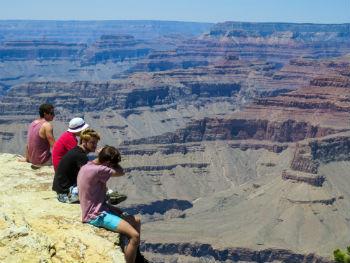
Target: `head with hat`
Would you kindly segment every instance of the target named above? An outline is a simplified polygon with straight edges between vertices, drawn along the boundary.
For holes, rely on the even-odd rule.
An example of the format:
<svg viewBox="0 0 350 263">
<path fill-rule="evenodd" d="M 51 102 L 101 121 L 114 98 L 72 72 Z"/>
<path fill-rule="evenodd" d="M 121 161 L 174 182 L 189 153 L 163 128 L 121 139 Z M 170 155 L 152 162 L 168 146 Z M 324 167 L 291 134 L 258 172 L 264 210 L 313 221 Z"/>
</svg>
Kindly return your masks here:
<svg viewBox="0 0 350 263">
<path fill-rule="evenodd" d="M 81 131 L 82 131 L 89 127 L 89 126 L 83 119 L 79 117 L 74 117 L 76 118 L 71 119 L 69 123 L 69 127 L 67 131 L 73 133 L 77 135 L 79 135 Z"/>
</svg>

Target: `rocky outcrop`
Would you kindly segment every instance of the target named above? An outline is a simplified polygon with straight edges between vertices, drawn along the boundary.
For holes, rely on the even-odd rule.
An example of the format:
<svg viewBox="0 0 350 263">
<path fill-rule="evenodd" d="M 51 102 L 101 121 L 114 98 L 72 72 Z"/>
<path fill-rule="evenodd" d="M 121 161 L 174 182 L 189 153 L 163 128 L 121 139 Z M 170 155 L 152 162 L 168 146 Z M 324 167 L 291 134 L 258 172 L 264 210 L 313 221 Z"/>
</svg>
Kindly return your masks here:
<svg viewBox="0 0 350 263">
<path fill-rule="evenodd" d="M 152 51 L 152 53 L 148 55 L 147 59 L 145 59 L 139 62 L 134 66 L 130 68 L 127 72 L 131 73 L 136 72 L 149 72 L 164 71 L 176 69 L 187 69 L 195 67 L 208 66 L 210 63 L 206 57 L 199 55 L 193 54 L 189 56 L 184 56 L 184 51 L 180 50 L 174 50 L 170 51 Z"/>
<path fill-rule="evenodd" d="M 145 42 L 140 40 L 136 40 L 132 35 L 102 35 L 98 41 L 87 49 L 84 53 L 83 58 L 84 64 L 91 64 L 104 63 L 108 61 L 116 62 L 123 61 L 126 59 L 139 58 L 147 56 L 151 50 L 150 46 Z"/>
<path fill-rule="evenodd" d="M 334 135 L 326 138 L 320 139 L 314 139 L 308 142 L 297 144 L 295 150 L 293 158 L 291 162 L 290 168 L 295 171 L 298 171 L 313 174 L 317 174 L 320 163 L 328 163 L 334 161 L 342 161 L 350 159 L 350 137 L 347 135 Z"/>
<path fill-rule="evenodd" d="M 167 243 L 163 244 L 157 243 L 149 243 L 141 245 L 144 252 L 159 253 L 167 255 L 185 255 L 193 257 L 219 261 L 221 262 L 225 261 L 234 262 L 255 262 L 259 263 L 270 262 L 297 263 L 329 263 L 334 262 L 328 259 L 320 257 L 314 254 L 309 254 L 305 255 L 288 250 L 271 248 L 272 249 L 255 250 L 247 248 L 235 248 L 217 249 L 209 244 L 187 243 Z"/>
<path fill-rule="evenodd" d="M 331 76 L 327 77 L 320 77 L 313 79 L 310 83 L 310 85 L 314 86 L 323 87 L 335 87 L 346 88 L 350 88 L 350 78 L 338 76 Z"/>
<path fill-rule="evenodd" d="M 182 143 L 202 141 L 223 140 L 245 140 L 249 139 L 262 140 L 266 140 L 276 142 L 296 142 L 308 138 L 312 138 L 324 136 L 338 132 L 335 129 L 313 126 L 305 122 L 297 122 L 293 120 L 287 120 L 283 122 L 277 122 L 265 120 L 227 119 L 215 119 L 205 118 L 205 119 L 195 121 L 184 129 L 177 130 L 175 133 L 169 133 L 159 136 L 137 140 L 124 142 L 125 145 L 132 144 L 159 144 Z"/>
<path fill-rule="evenodd" d="M 262 23 L 240 22 L 225 22 L 214 25 L 210 31 L 209 35 L 213 37 L 223 37 L 223 36 L 235 38 L 244 38 L 253 39 L 264 38 L 266 40 L 282 39 L 300 42 L 308 41 L 309 42 L 323 42 L 326 37 L 328 41 L 346 42 L 350 37 L 348 29 L 349 25 L 345 24 L 337 25 L 339 24 L 307 24 L 285 23 Z M 268 43 L 275 44 L 276 42 L 271 41 Z"/>
<path fill-rule="evenodd" d="M 290 180 L 296 182 L 306 183 L 314 186 L 321 187 L 322 187 L 323 184 L 325 180 L 325 178 L 324 176 L 316 175 L 310 173 L 306 173 L 298 172 L 287 170 L 283 170 L 282 175 L 282 179 L 286 180 Z"/>
<path fill-rule="evenodd" d="M 1 168 L 0 173 L 0 262 L 7 262 L 124 262 L 124 256 L 119 246 L 115 246 L 119 241 L 118 234 L 81 223 L 81 213 L 79 205 L 69 205 L 58 202 L 55 193 L 51 190 L 53 174 L 53 167 L 44 167 L 34 171 L 28 163 L 18 162 L 16 156 L 7 154 L 0 154 L 0 161 Z"/>
<path fill-rule="evenodd" d="M 288 148 L 288 145 L 286 144 L 280 144 L 262 143 L 245 141 L 241 141 L 237 143 L 234 143 L 230 142 L 229 144 L 232 148 L 236 148 L 240 149 L 244 151 L 250 149 L 258 150 L 259 149 L 265 149 L 272 152 L 279 153 Z"/>
<path fill-rule="evenodd" d="M 167 170 L 171 170 L 177 167 L 193 168 L 202 169 L 206 168 L 210 165 L 207 163 L 181 163 L 172 165 L 154 166 L 144 166 L 130 167 L 126 167 L 124 168 L 125 172 L 138 171 L 156 171 Z"/>
<path fill-rule="evenodd" d="M 350 136 L 334 136 L 334 137 L 322 139 L 323 140 L 315 140 L 310 143 L 310 149 L 313 159 L 326 163 L 333 161 L 341 161 L 350 159 Z"/>
<path fill-rule="evenodd" d="M 160 105 L 169 104 L 183 100 L 191 101 L 198 97 L 212 97 L 232 96 L 239 91 L 240 86 L 237 84 L 218 83 L 212 84 L 207 83 L 197 84 L 196 88 L 184 86 L 170 85 L 163 86 L 161 82 L 151 86 L 153 82 L 149 84 L 149 88 L 145 87 L 141 89 L 134 83 L 126 83 L 123 81 L 116 81 L 101 83 L 97 83 L 84 81 L 68 82 L 32 82 L 12 87 L 4 96 L 0 98 L 0 115 L 5 115 L 36 114 L 37 110 L 37 106 L 46 101 L 55 105 L 64 105 L 65 111 L 74 112 L 101 111 L 109 107 L 116 109 L 133 109 L 139 107 Z M 47 94 L 55 94 L 55 96 L 51 96 Z"/>
<path fill-rule="evenodd" d="M 66 43 L 62 43 L 53 41 L 47 41 L 43 40 L 39 41 L 34 40 L 32 41 L 16 41 L 6 42 L 0 45 L 0 61 L 29 60 L 78 60 L 81 51 L 86 48 L 85 44 Z"/>
<path fill-rule="evenodd" d="M 311 148 L 306 144 L 307 145 L 301 144 L 297 144 L 296 147 L 292 161 L 290 166 L 292 170 L 309 173 L 313 174 L 317 174 L 319 165 L 319 161 L 312 157 Z"/>
<path fill-rule="evenodd" d="M 266 98 L 262 99 L 258 99 L 254 102 L 258 105 L 280 107 L 289 107 L 303 109 L 311 109 L 326 110 L 339 111 L 350 112 L 350 106 L 348 105 L 339 105 L 339 104 L 335 102 L 325 101 L 313 101 L 315 102 L 309 101 L 309 102 L 301 100 L 300 101 L 295 100 L 291 101 L 285 101 L 277 99 L 273 99 Z M 302 96 L 302 98 L 300 99 L 308 99 L 313 98 L 315 97 Z M 319 96 L 318 96 L 318 98 L 323 98 Z"/>
</svg>

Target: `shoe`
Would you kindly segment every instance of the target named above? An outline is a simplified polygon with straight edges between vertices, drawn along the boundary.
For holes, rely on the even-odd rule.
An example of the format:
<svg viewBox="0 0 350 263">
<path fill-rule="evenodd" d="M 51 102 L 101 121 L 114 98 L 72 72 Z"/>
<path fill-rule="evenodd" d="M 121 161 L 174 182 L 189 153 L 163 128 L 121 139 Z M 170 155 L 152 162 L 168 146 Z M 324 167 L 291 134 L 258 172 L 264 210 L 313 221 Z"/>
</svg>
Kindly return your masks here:
<svg viewBox="0 0 350 263">
<path fill-rule="evenodd" d="M 126 200 L 127 198 L 127 196 L 123 194 L 121 194 L 116 191 L 112 191 L 111 193 L 110 189 L 107 193 L 107 202 L 111 204 L 111 205 L 115 205 L 120 203 Z"/>
<path fill-rule="evenodd" d="M 32 164 L 31 167 L 33 170 L 36 170 L 41 168 L 41 166 Z"/>
<path fill-rule="evenodd" d="M 70 204 L 75 203 L 79 203 L 79 196 L 75 194 L 71 194 L 73 195 L 69 195 L 68 199 L 69 197 L 69 203 L 72 203 Z"/>
</svg>

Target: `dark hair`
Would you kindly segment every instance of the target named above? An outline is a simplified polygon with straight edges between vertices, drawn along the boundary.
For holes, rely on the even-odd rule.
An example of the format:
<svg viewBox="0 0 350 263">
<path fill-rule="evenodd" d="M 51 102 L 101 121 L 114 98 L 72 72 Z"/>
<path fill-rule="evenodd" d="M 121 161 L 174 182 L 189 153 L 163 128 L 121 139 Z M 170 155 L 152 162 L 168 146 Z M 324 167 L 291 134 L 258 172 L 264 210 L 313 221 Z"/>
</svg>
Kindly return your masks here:
<svg viewBox="0 0 350 263">
<path fill-rule="evenodd" d="M 100 164 L 108 163 L 113 167 L 118 166 L 120 161 L 121 161 L 121 155 L 120 153 L 115 147 L 106 145 L 102 149 L 99 153 L 98 156 L 98 160 Z"/>
<path fill-rule="evenodd" d="M 39 110 L 39 114 L 42 119 L 44 117 L 44 113 L 49 114 L 53 112 L 54 108 L 55 107 L 51 104 L 45 104 L 47 103 L 40 105 Z"/>
</svg>

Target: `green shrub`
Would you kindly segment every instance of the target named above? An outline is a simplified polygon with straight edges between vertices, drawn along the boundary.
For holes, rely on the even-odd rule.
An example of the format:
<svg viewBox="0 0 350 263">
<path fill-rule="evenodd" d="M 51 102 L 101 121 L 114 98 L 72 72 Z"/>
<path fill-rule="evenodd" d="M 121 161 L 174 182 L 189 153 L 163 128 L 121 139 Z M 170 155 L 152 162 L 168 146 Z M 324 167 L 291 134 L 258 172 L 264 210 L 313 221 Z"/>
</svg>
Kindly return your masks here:
<svg viewBox="0 0 350 263">
<path fill-rule="evenodd" d="M 346 251 L 338 249 L 337 249 L 333 252 L 334 258 L 337 263 L 350 263 L 350 246 L 349 248 L 348 246 Z"/>
</svg>

